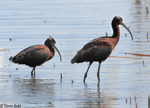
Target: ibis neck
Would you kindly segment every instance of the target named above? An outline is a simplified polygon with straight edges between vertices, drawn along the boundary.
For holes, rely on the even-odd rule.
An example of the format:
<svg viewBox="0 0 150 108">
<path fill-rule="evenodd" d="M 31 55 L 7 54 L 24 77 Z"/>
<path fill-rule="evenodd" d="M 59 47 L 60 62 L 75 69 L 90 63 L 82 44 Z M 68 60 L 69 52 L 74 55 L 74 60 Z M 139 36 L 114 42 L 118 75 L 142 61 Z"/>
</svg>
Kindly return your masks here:
<svg viewBox="0 0 150 108">
<path fill-rule="evenodd" d="M 50 50 L 53 54 L 55 51 L 53 47 L 52 46 L 52 45 L 47 44 L 49 45 L 45 44 Z"/>
<path fill-rule="evenodd" d="M 114 25 L 116 26 L 112 26 L 113 30 L 113 36 L 111 37 L 115 38 L 120 37 L 120 32 L 119 25 Z"/>
<path fill-rule="evenodd" d="M 49 55 L 46 60 L 48 61 L 49 59 L 50 61 L 51 57 L 52 59 L 55 54 L 55 51 L 53 47 L 51 46 L 46 45 L 49 49 L 50 50 Z"/>
<path fill-rule="evenodd" d="M 115 42 L 116 45 L 118 43 L 120 36 L 120 32 L 119 25 L 112 25 L 113 31 L 112 39 L 113 37 L 116 41 Z"/>
</svg>

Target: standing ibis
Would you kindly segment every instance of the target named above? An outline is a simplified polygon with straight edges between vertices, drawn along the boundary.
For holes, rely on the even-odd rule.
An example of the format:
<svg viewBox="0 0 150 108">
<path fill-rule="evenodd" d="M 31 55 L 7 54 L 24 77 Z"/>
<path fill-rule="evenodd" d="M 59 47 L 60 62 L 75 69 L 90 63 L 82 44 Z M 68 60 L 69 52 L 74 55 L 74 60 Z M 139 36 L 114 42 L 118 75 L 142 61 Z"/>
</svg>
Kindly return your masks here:
<svg viewBox="0 0 150 108">
<path fill-rule="evenodd" d="M 121 25 L 126 29 L 127 29 L 131 36 L 131 37 L 133 41 L 133 37 L 130 31 L 123 22 L 122 18 L 118 16 L 115 16 L 112 21 L 113 35 L 111 37 L 105 36 L 97 38 L 91 41 L 85 45 L 82 49 L 77 52 L 77 53 L 71 61 L 72 64 L 75 63 L 89 62 L 89 65 L 87 70 L 84 76 L 84 78 L 83 82 L 85 83 L 85 80 L 87 76 L 88 71 L 90 67 L 90 66 L 94 61 L 99 62 L 99 65 L 97 74 L 98 82 L 100 81 L 99 75 L 100 71 L 100 68 L 101 62 L 106 60 L 113 50 L 117 44 L 119 40 L 120 36 L 119 24 L 120 25 Z"/>
<path fill-rule="evenodd" d="M 50 36 L 45 42 L 44 45 L 34 45 L 29 47 L 25 49 L 20 52 L 14 57 L 12 57 L 12 56 L 8 59 L 15 63 L 29 65 L 27 66 L 33 67 L 32 72 L 31 70 L 31 75 L 33 75 L 33 70 L 34 72 L 34 76 L 35 74 L 35 70 L 36 66 L 39 66 L 45 62 L 51 59 L 52 59 L 55 54 L 55 52 L 54 47 L 58 53 L 60 57 L 60 61 L 62 61 L 61 55 L 59 51 L 55 45 L 56 43 L 54 39 Z"/>
</svg>

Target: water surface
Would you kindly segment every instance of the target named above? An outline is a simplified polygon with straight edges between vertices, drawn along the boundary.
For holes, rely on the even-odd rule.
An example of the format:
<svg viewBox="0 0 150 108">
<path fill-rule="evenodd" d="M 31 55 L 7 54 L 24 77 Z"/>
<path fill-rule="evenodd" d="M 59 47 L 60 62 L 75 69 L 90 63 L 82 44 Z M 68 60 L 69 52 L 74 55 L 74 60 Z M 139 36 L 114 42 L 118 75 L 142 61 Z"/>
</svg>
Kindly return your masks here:
<svg viewBox="0 0 150 108">
<path fill-rule="evenodd" d="M 88 0 L 84 1 L 78 0 L 74 1 L 62 0 L 64 1 L 56 0 L 55 1 L 49 0 L 38 0 L 34 1 L 28 0 L 25 1 L 21 0 L 7 0 L 3 1 L 1 0 L 0 9 L 0 18 L 1 22 L 0 27 L 0 48 L 7 49 L 10 51 L 0 51 L 0 104 L 5 104 L 9 105 L 20 104 L 22 108 L 30 108 L 34 107 L 41 108 L 47 107 L 64 108 L 89 107 L 98 108 L 135 108 L 137 103 L 138 108 L 146 108 L 148 104 L 148 96 L 150 88 L 149 84 L 150 78 L 150 66 L 149 57 L 142 57 L 126 54 L 125 52 L 129 53 L 150 54 L 150 46 L 149 42 L 150 37 L 146 37 L 149 32 L 150 26 L 149 24 L 150 20 L 150 15 L 146 13 L 146 6 L 150 8 L 150 0 L 125 0 L 120 2 L 120 0 L 107 0 L 103 1 L 95 0 Z M 120 40 L 113 52 L 110 56 L 120 56 L 125 58 L 118 58 L 110 57 L 101 65 L 100 76 L 101 81 L 99 87 L 97 87 L 97 79 L 96 75 L 98 67 L 98 63 L 96 62 L 92 64 L 86 80 L 86 84 L 83 83 L 83 77 L 89 63 L 71 64 L 70 61 L 76 53 L 79 50 L 88 42 L 93 39 L 101 36 L 105 36 L 106 31 L 110 37 L 112 34 L 111 22 L 114 16 L 119 15 L 123 18 L 123 22 L 129 27 L 135 39 L 132 42 L 130 35 L 124 28 L 120 26 L 121 33 Z M 24 65 L 13 64 L 9 61 L 9 57 L 15 55 L 20 51 L 29 46 L 39 44 L 44 44 L 44 42 L 49 36 L 50 34 L 56 41 L 56 47 L 60 50 L 63 60 L 61 63 L 60 61 L 58 53 L 56 53 L 53 59 L 36 68 L 36 77 L 31 77 L 30 73 L 32 69 Z M 62 84 L 60 81 L 60 72 L 63 76 Z M 144 59 L 144 65 L 142 64 Z M 136 97 L 136 103 L 135 100 L 135 95 Z M 131 104 L 130 101 L 130 96 L 131 98 Z"/>
</svg>

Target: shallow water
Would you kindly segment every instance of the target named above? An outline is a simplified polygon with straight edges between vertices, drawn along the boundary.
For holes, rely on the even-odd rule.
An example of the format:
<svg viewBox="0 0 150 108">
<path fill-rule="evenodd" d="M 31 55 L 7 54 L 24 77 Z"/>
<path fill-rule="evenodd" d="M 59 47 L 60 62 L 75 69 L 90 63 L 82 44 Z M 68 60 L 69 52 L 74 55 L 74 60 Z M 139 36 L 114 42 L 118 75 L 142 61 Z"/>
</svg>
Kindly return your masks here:
<svg viewBox="0 0 150 108">
<path fill-rule="evenodd" d="M 12 1 L 10 0 L 1 1 L 0 8 L 0 18 L 1 22 L 0 27 L 0 48 L 7 49 L 10 51 L 0 51 L 0 104 L 15 105 L 21 105 L 21 108 L 30 108 L 34 107 L 41 108 L 47 107 L 66 108 L 86 107 L 103 108 L 135 108 L 137 103 L 138 108 L 146 108 L 148 105 L 148 96 L 150 88 L 150 66 L 149 57 L 137 56 L 125 54 L 125 52 L 129 53 L 150 54 L 150 37 L 146 37 L 149 32 L 150 26 L 150 15 L 146 13 L 146 6 L 150 8 L 150 0 L 125 0 L 120 2 L 120 0 L 107 0 L 103 1 L 95 0 L 88 0 L 84 1 L 78 0 L 74 1 L 62 0 L 64 1 L 56 0 L 55 1 L 49 0 L 38 0 L 34 1 L 26 0 L 27 1 L 19 0 Z M 96 75 L 98 67 L 98 63 L 92 63 L 85 85 L 83 82 L 83 77 L 89 63 L 71 64 L 70 61 L 79 49 L 80 49 L 88 42 L 93 39 L 102 36 L 106 36 L 106 31 L 110 37 L 112 34 L 111 21 L 115 15 L 121 16 L 123 18 L 123 22 L 129 27 L 135 39 L 132 41 L 129 33 L 121 26 L 120 27 L 121 34 L 119 42 L 110 56 L 121 56 L 119 57 L 109 57 L 101 66 L 100 79 L 101 79 L 99 88 L 97 85 L 97 79 Z M 61 63 L 57 51 L 53 59 L 36 68 L 36 77 L 31 77 L 30 73 L 32 69 L 24 65 L 20 65 L 9 62 L 9 57 L 17 54 L 18 52 L 31 45 L 42 44 L 51 35 L 56 41 L 56 45 L 61 53 L 63 61 Z M 60 73 L 62 73 L 63 78 L 61 84 L 60 79 Z M 135 95 L 136 97 L 136 103 L 135 100 Z M 131 104 L 130 101 L 130 96 L 131 98 Z"/>
</svg>

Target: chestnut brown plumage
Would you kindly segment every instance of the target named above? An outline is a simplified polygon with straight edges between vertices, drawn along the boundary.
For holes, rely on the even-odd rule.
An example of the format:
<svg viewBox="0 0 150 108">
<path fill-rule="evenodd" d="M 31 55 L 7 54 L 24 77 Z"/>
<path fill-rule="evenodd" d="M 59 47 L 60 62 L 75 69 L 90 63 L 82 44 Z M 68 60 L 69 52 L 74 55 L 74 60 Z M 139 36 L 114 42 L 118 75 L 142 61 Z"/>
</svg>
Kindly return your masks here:
<svg viewBox="0 0 150 108">
<path fill-rule="evenodd" d="M 89 62 L 89 65 L 87 70 L 84 76 L 84 80 L 83 81 L 85 84 L 85 80 L 87 76 L 87 74 L 91 64 L 95 61 L 99 62 L 99 65 L 97 74 L 98 82 L 100 81 L 99 75 L 101 62 L 106 60 L 113 50 L 117 44 L 119 40 L 120 34 L 119 25 L 121 25 L 125 28 L 127 29 L 131 36 L 131 37 L 133 41 L 133 37 L 130 31 L 123 22 L 122 18 L 118 16 L 115 16 L 112 21 L 113 35 L 110 37 L 106 36 L 97 38 L 91 41 L 85 45 L 82 49 L 77 52 L 77 53 L 71 61 L 71 63 L 76 63 Z"/>
<path fill-rule="evenodd" d="M 20 52 L 15 56 L 13 58 L 12 56 L 8 59 L 15 63 L 29 65 L 27 66 L 33 67 L 32 72 L 31 70 L 31 75 L 33 75 L 33 70 L 34 72 L 34 76 L 35 74 L 35 70 L 36 66 L 39 66 L 45 62 L 51 59 L 52 59 L 55 54 L 55 52 L 54 48 L 55 48 L 57 52 L 58 52 L 60 57 L 60 61 L 62 61 L 61 55 L 59 51 L 55 45 L 56 44 L 55 40 L 51 37 L 50 37 L 45 41 L 44 45 L 37 45 L 31 46 L 25 49 Z"/>
</svg>

